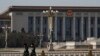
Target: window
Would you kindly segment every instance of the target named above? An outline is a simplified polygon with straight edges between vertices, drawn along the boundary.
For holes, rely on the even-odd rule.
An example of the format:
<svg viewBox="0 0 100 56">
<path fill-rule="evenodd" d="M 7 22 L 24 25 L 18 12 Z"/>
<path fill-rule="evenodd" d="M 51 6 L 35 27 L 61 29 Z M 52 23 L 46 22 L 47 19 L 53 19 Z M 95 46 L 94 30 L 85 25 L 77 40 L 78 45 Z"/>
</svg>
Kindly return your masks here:
<svg viewBox="0 0 100 56">
<path fill-rule="evenodd" d="M 43 24 L 47 24 L 48 17 L 47 19 L 47 17 L 43 17 Z"/>
<path fill-rule="evenodd" d="M 94 28 L 91 28 L 91 32 L 89 33 L 91 33 L 91 37 L 93 37 L 93 32 L 94 34 L 93 29 Z"/>
<path fill-rule="evenodd" d="M 66 33 L 65 37 L 66 35 L 66 40 L 68 40 L 68 41 L 72 39 L 71 36 L 71 29 L 72 25 L 71 27 L 73 17 L 65 17 L 65 35 Z M 67 38 L 68 37 L 70 38 Z"/>
<path fill-rule="evenodd" d="M 33 18 L 34 17 L 30 16 L 28 18 L 28 32 L 33 32 Z"/>
<path fill-rule="evenodd" d="M 57 29 L 60 33 L 62 29 L 62 17 L 57 17 Z"/>
<path fill-rule="evenodd" d="M 40 29 L 38 27 L 36 31 L 38 32 L 36 33 L 39 33 Z"/>
<path fill-rule="evenodd" d="M 76 37 L 76 41 L 79 41 L 81 39 L 80 36 L 80 29 L 81 17 L 76 17 L 75 23 L 76 35 L 77 39 Z"/>
<path fill-rule="evenodd" d="M 62 23 L 63 19 L 62 21 L 63 17 L 57 17 L 57 32 L 58 40 L 61 41 L 62 41 L 62 37 L 61 39 L 62 35 Z"/>
<path fill-rule="evenodd" d="M 84 39 L 86 39 L 87 35 L 87 29 L 88 21 L 88 17 L 84 17 Z"/>
<path fill-rule="evenodd" d="M 98 33 L 98 37 L 100 37 L 100 28 L 96 29 L 99 31 L 97 31 Z"/>
<path fill-rule="evenodd" d="M 43 28 L 43 33 L 46 34 L 46 28 Z"/>
<path fill-rule="evenodd" d="M 94 24 L 94 21 L 95 17 L 91 17 L 91 24 Z"/>
<path fill-rule="evenodd" d="M 100 17 L 98 17 L 97 22 L 98 20 L 98 24 L 100 24 Z"/>
<path fill-rule="evenodd" d="M 36 19 L 36 24 L 40 24 L 40 16 L 37 16 Z"/>
</svg>

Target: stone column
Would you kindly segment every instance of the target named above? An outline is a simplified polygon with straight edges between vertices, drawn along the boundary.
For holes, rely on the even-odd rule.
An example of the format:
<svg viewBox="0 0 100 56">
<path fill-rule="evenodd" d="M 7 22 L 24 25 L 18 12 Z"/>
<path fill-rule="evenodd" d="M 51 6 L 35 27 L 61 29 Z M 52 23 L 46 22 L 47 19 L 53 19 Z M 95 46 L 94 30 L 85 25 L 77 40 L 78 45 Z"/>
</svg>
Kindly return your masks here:
<svg viewBox="0 0 100 56">
<path fill-rule="evenodd" d="M 14 29 L 13 28 L 14 23 L 12 22 L 14 22 L 14 18 L 12 17 L 14 17 L 13 12 L 8 14 L 10 15 L 8 16 L 11 16 L 11 33 Z"/>
<path fill-rule="evenodd" d="M 80 28 L 80 36 L 82 41 L 84 38 L 84 20 L 83 16 L 84 17 L 82 12 L 81 17 Z"/>
<path fill-rule="evenodd" d="M 72 37 L 74 41 L 76 39 L 75 28 L 75 13 L 73 14 L 72 25 Z"/>
<path fill-rule="evenodd" d="M 34 36 L 36 33 L 36 23 L 35 14 L 34 17 L 33 21 L 34 20 L 33 26 L 34 28 L 33 27 Z"/>
<path fill-rule="evenodd" d="M 62 35 L 64 41 L 65 39 L 65 13 L 63 17 L 62 29 Z"/>
<path fill-rule="evenodd" d="M 40 42 L 39 45 L 40 43 L 39 47 L 43 46 L 42 45 L 43 37 L 43 16 L 42 14 L 40 21 L 40 33 L 39 34 Z"/>
<path fill-rule="evenodd" d="M 41 16 L 40 23 L 40 33 L 43 34 L 43 16 Z"/>
<path fill-rule="evenodd" d="M 95 13 L 95 17 L 94 24 L 94 37 L 98 38 L 97 37 L 97 13 Z"/>
<path fill-rule="evenodd" d="M 88 15 L 88 20 L 87 24 L 88 22 L 87 29 L 87 36 L 90 37 L 91 37 L 91 28 L 90 30 L 91 26 L 91 22 L 90 19 L 91 21 L 90 16 L 90 12 Z"/>
<path fill-rule="evenodd" d="M 54 28 L 54 33 L 55 37 L 54 35 L 56 41 L 57 39 L 57 15 L 55 15 L 55 19 L 54 26 L 55 30 Z"/>
</svg>

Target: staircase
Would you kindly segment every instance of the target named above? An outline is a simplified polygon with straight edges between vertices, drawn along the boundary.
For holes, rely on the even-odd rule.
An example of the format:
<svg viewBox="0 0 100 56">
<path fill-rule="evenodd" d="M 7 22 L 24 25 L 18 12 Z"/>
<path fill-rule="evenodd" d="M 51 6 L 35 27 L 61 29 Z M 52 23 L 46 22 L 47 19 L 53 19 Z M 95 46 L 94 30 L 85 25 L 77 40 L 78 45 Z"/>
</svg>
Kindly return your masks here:
<svg viewBox="0 0 100 56">
<path fill-rule="evenodd" d="M 53 44 L 54 48 L 53 46 L 54 49 L 58 49 L 63 47 L 67 45 L 66 44 L 65 42 L 63 42 L 59 43 Z"/>
</svg>

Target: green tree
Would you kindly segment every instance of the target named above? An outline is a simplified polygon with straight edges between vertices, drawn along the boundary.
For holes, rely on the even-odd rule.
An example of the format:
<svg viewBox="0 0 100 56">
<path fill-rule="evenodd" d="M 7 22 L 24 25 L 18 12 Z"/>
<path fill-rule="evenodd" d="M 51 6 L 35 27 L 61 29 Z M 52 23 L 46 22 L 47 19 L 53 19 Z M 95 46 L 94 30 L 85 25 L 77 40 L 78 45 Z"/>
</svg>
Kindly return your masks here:
<svg viewBox="0 0 100 56">
<path fill-rule="evenodd" d="M 32 43 L 36 44 L 35 45 L 35 47 L 37 47 L 39 43 L 39 39 L 38 36 L 34 35 L 32 34 L 34 33 L 25 33 L 13 31 L 14 32 L 9 32 L 8 35 L 7 41 L 8 45 L 6 46 L 11 47 L 16 47 L 14 48 L 19 47 L 24 47 L 24 43 L 26 43 L 29 47 L 31 44 Z M 4 33 L 0 33 L 0 47 L 2 47 L 2 49 L 5 45 L 5 33 L 3 32 Z"/>
<path fill-rule="evenodd" d="M 17 44 L 16 43 L 18 42 L 18 38 L 20 38 L 19 34 L 16 32 L 12 32 L 8 34 L 8 41 L 7 39 L 8 43 L 8 47 L 17 47 Z"/>
<path fill-rule="evenodd" d="M 6 47 L 5 46 L 5 37 L 4 33 L 0 33 L 0 48 Z"/>
<path fill-rule="evenodd" d="M 25 33 L 25 29 L 23 27 L 21 30 L 21 33 Z"/>
<path fill-rule="evenodd" d="M 3 33 L 3 29 L 1 27 L 0 29 L 0 33 Z"/>
</svg>

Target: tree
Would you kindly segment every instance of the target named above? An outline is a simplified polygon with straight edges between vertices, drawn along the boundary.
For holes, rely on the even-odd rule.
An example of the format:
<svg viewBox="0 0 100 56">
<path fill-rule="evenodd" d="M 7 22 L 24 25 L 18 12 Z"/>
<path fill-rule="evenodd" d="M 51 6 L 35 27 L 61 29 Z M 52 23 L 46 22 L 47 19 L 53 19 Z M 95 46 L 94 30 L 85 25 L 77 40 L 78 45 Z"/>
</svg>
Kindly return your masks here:
<svg viewBox="0 0 100 56">
<path fill-rule="evenodd" d="M 8 47 L 17 47 L 18 44 L 15 44 L 19 41 L 16 40 L 21 37 L 19 35 L 17 32 L 12 32 L 8 34 L 7 43 L 8 41 Z"/>
<path fill-rule="evenodd" d="M 24 44 L 25 48 L 25 50 L 23 54 L 23 56 L 29 56 L 29 53 L 27 44 Z"/>
<path fill-rule="evenodd" d="M 25 33 L 25 29 L 23 27 L 21 30 L 21 33 Z"/>
<path fill-rule="evenodd" d="M 45 56 L 45 54 L 44 50 L 42 50 L 41 55 L 41 56 Z"/>
<path fill-rule="evenodd" d="M 0 33 L 0 48 L 6 47 L 5 46 L 5 38 L 4 33 Z"/>
<path fill-rule="evenodd" d="M 17 47 L 24 47 L 24 43 L 28 43 L 27 44 L 30 48 L 31 43 L 34 43 L 34 46 L 37 47 L 39 43 L 39 37 L 34 35 L 32 34 L 34 33 L 24 33 L 13 31 L 11 32 L 9 32 L 8 35 L 7 42 L 7 46 L 11 48 L 12 47 L 16 48 Z M 0 45 L 1 43 L 0 48 L 6 47 L 5 46 L 5 33 L 0 33 Z"/>
<path fill-rule="evenodd" d="M 32 51 L 30 55 L 31 56 L 36 56 L 35 47 L 34 43 L 32 43 Z"/>
<path fill-rule="evenodd" d="M 0 29 L 0 33 L 3 33 L 3 29 L 1 27 Z"/>
</svg>

